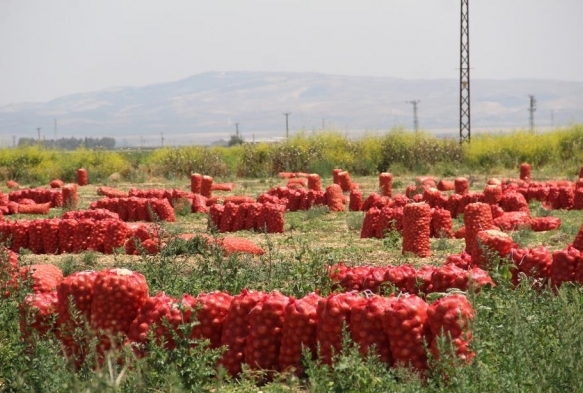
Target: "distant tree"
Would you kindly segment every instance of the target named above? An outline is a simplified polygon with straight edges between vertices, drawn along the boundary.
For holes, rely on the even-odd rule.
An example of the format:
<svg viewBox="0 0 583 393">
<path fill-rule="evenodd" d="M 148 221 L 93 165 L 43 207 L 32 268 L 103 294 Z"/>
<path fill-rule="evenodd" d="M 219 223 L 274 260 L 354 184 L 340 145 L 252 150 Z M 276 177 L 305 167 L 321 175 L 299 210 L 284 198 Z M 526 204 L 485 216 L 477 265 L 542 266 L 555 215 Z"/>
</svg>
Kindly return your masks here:
<svg viewBox="0 0 583 393">
<path fill-rule="evenodd" d="M 74 137 L 66 138 L 43 140 L 40 142 L 33 138 L 19 138 L 18 145 L 19 147 L 30 146 L 39 143 L 46 148 L 52 148 L 68 150 L 73 150 L 82 147 L 90 149 L 104 149 L 106 150 L 114 148 L 116 143 L 115 139 L 110 137 L 96 138 L 87 137 L 78 139 Z"/>
<path fill-rule="evenodd" d="M 230 139 L 228 143 L 228 146 L 231 146 L 240 145 L 244 143 L 244 141 L 242 137 L 238 135 L 231 135 Z"/>
</svg>

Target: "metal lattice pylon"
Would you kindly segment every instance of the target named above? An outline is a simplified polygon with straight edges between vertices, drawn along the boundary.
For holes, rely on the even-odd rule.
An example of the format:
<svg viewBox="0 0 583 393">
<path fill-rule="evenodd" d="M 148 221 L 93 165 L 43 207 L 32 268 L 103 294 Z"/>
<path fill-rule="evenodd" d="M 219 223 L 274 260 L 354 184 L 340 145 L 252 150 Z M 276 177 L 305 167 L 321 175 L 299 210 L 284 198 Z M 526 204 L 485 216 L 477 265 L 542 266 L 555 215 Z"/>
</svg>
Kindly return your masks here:
<svg viewBox="0 0 583 393">
<path fill-rule="evenodd" d="M 470 99 L 470 56 L 469 33 L 469 0 L 461 0 L 461 18 L 460 41 L 460 144 L 464 142 L 470 142 L 471 136 Z"/>
</svg>

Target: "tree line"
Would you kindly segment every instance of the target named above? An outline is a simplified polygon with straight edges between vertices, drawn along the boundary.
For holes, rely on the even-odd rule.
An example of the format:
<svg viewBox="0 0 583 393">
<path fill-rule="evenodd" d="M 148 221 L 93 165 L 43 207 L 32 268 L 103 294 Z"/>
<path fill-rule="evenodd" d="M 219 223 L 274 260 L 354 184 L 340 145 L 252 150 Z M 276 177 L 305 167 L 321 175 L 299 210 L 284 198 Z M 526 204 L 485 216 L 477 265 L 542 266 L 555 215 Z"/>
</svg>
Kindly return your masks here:
<svg viewBox="0 0 583 393">
<path fill-rule="evenodd" d="M 33 138 L 19 138 L 18 145 L 20 147 L 32 146 L 37 144 L 47 148 L 51 148 L 67 150 L 74 150 L 81 147 L 92 149 L 113 149 L 116 143 L 115 139 L 110 137 L 95 138 L 91 137 L 80 138 L 70 137 L 71 138 L 49 139 L 44 139 L 40 141 Z"/>
</svg>

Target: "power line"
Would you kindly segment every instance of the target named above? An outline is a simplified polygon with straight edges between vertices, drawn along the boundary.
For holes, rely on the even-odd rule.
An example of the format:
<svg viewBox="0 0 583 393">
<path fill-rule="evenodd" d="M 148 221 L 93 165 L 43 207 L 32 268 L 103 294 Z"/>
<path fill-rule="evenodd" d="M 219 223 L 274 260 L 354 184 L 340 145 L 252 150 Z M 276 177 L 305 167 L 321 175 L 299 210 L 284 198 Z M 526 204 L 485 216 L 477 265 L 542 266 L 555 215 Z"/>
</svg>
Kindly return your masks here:
<svg viewBox="0 0 583 393">
<path fill-rule="evenodd" d="M 421 101 L 419 100 L 415 100 L 411 101 L 405 101 L 413 105 L 413 119 L 414 131 L 417 132 L 418 132 L 419 128 L 418 115 L 418 103 Z"/>
<path fill-rule="evenodd" d="M 534 113 L 536 110 L 536 103 L 537 103 L 536 99 L 533 95 L 529 95 L 529 110 L 528 108 L 529 114 L 529 118 L 530 132 L 534 132 L 535 123 L 534 122 Z"/>
<path fill-rule="evenodd" d="M 460 138 L 460 144 L 464 142 L 470 142 L 471 136 L 470 98 L 470 54 L 469 31 L 469 0 L 461 0 L 460 53 Z"/>
<path fill-rule="evenodd" d="M 284 112 L 286 113 L 282 113 L 285 115 L 286 119 L 286 138 L 289 138 L 289 125 L 288 118 L 291 113 L 289 112 Z"/>
</svg>

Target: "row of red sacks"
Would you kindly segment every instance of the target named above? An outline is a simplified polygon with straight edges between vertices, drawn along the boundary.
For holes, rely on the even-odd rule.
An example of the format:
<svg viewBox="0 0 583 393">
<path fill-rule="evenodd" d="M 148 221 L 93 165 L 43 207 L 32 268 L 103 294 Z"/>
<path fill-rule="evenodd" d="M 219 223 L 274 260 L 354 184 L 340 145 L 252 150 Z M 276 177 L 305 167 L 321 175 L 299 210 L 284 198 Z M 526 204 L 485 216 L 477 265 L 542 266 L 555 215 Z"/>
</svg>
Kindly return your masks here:
<svg viewBox="0 0 583 393">
<path fill-rule="evenodd" d="M 21 332 L 25 340 L 30 339 L 32 328 L 43 336 L 53 331 L 62 342 L 66 356 L 78 366 L 85 360 L 89 337 L 77 342 L 73 331 L 85 327 L 85 319 L 98 341 L 97 349 L 100 354 L 117 345 L 130 345 L 139 356 L 147 356 L 146 345 L 152 332 L 156 343 L 170 350 L 176 347 L 175 336 L 181 336 L 180 324 L 192 322 L 195 314 L 198 322 L 191 331 L 191 339 L 208 339 L 212 348 L 228 347 L 218 363 L 235 377 L 245 363 L 253 370 L 301 372 L 302 350 L 309 349 L 315 357 L 317 347 L 323 364 L 333 363 L 333 353 L 341 352 L 343 340 L 342 328 L 346 327 L 364 356 L 374 349 L 382 361 L 390 365 L 405 365 L 420 370 L 428 369 L 428 350 L 436 357 L 440 356 L 436 341 L 442 335 L 453 344 L 457 356 L 468 362 L 474 357 L 468 345 L 472 335 L 467 326 L 475 313 L 466 297 L 458 294 L 445 297 L 429 305 L 422 298 L 408 294 L 386 297 L 356 292 L 333 294 L 325 298 L 313 293 L 299 299 L 286 296 L 277 291 L 270 293 L 245 290 L 234 296 L 223 292 L 201 293 L 196 297 L 186 294 L 179 300 L 161 293 L 150 297 L 146 280 L 141 274 L 124 269 L 110 269 L 98 272 L 79 272 L 65 278 L 51 265 L 33 265 L 20 270 L 19 274 L 32 280 L 32 287 L 36 292 L 27 296 L 21 305 Z M 70 300 L 81 318 L 76 320 L 71 312 Z M 116 342 L 114 336 L 124 336 L 123 342 Z"/>
<path fill-rule="evenodd" d="M 106 209 L 118 214 L 121 220 L 126 221 L 144 221 L 149 222 L 158 221 L 175 222 L 176 219 L 174 210 L 168 199 L 162 198 L 149 198 L 130 197 L 126 198 L 103 198 L 91 203 L 90 209 Z"/>
<path fill-rule="evenodd" d="M 0 221 L 0 243 L 8 245 L 10 250 L 18 252 L 22 249 L 28 249 L 35 254 L 47 254 L 78 253 L 89 250 L 110 254 L 117 248 L 124 247 L 126 254 L 131 255 L 138 255 L 144 252 L 148 254 L 157 254 L 172 239 L 156 225 L 144 223 L 126 223 L 120 220 L 117 214 L 104 209 L 96 210 L 83 210 L 66 212 L 61 218 L 11 221 Z M 260 255 L 264 253 L 263 249 L 249 240 L 235 237 L 228 237 L 216 239 L 204 234 L 208 245 L 216 244 L 223 250 L 225 255 L 236 253 L 246 253 L 254 255 Z M 183 240 L 190 240 L 195 234 L 183 234 L 176 236 Z"/>
</svg>

